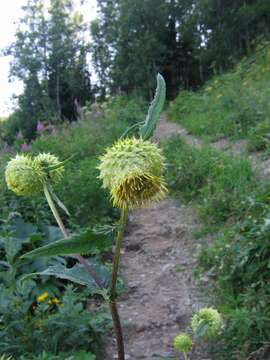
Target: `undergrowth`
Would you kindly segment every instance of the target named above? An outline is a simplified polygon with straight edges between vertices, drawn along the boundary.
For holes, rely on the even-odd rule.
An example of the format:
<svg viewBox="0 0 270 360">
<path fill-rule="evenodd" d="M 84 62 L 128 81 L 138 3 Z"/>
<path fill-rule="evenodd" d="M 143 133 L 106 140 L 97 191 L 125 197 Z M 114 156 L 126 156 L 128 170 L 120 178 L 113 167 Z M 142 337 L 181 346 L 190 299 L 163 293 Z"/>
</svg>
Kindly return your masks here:
<svg viewBox="0 0 270 360">
<path fill-rule="evenodd" d="M 208 147 L 196 149 L 187 144 L 177 136 L 164 143 L 165 153 L 169 163 L 167 173 L 172 193 L 191 202 L 197 208 L 200 219 L 206 225 L 205 230 L 198 233 L 196 237 L 203 236 L 208 231 L 214 230 L 216 234 L 211 244 L 200 251 L 198 258 L 199 264 L 195 271 L 196 275 L 211 274 L 209 279 L 216 301 L 216 305 L 223 314 L 226 320 L 226 324 L 221 342 L 222 346 L 218 347 L 215 359 L 246 359 L 251 352 L 257 350 L 270 341 L 270 304 L 269 300 L 270 290 L 269 280 L 270 272 L 270 209 L 270 185 L 263 186 L 257 183 L 249 163 L 246 159 L 229 156 Z"/>
<path fill-rule="evenodd" d="M 166 157 L 168 160 L 168 175 L 169 183 L 173 192 L 178 193 L 188 201 L 191 201 L 197 205 L 199 215 L 204 222 L 208 224 L 217 224 L 225 222 L 232 218 L 236 220 L 245 216 L 246 208 L 243 201 L 247 195 L 256 185 L 256 181 L 249 162 L 239 157 L 232 158 L 207 146 L 197 149 L 187 144 L 178 137 L 174 137 L 165 143 L 164 148 Z"/>
</svg>

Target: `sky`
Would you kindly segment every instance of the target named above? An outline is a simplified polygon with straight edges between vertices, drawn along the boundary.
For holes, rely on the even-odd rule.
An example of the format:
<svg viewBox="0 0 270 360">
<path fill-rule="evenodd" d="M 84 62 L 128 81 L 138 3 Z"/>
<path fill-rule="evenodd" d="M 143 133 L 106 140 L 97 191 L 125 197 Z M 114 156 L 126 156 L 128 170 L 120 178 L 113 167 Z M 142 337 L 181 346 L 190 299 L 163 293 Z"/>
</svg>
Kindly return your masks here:
<svg viewBox="0 0 270 360">
<path fill-rule="evenodd" d="M 7 0 L 9 1 L 0 0 L 0 49 L 2 50 L 14 41 L 14 35 L 16 31 L 18 19 L 22 16 L 23 12 L 20 8 L 27 3 L 27 0 Z M 11 100 L 13 94 L 18 95 L 21 93 L 23 88 L 21 82 L 16 81 L 10 82 L 9 79 L 9 66 L 10 58 L 0 56 L 0 117 L 9 115 L 12 111 L 14 105 Z M 96 17 L 96 0 L 86 0 L 83 6 L 80 5 L 81 0 L 74 0 L 74 3 L 77 5 L 84 16 L 85 20 L 89 22 Z M 43 0 L 46 2 L 49 0 Z"/>
</svg>

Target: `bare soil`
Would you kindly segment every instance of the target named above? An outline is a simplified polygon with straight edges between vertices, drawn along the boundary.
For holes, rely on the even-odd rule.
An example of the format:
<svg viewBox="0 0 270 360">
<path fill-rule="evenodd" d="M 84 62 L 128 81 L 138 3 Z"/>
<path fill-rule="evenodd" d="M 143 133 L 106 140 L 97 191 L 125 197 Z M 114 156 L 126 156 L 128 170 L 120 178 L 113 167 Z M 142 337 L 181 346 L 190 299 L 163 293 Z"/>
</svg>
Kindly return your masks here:
<svg viewBox="0 0 270 360">
<path fill-rule="evenodd" d="M 190 318 L 193 312 L 204 305 L 211 303 L 211 299 L 206 299 L 202 296 L 194 280 L 193 271 L 196 266 L 196 254 L 200 247 L 211 240 L 206 238 L 199 241 L 194 239 L 193 231 L 200 228 L 193 209 L 170 198 L 168 198 L 158 204 L 149 208 L 133 211 L 130 215 L 124 239 L 121 260 L 121 275 L 124 279 L 127 291 L 119 300 L 119 311 L 123 326 L 126 350 L 126 359 L 135 360 L 143 359 L 148 360 L 171 358 L 174 354 L 172 347 L 172 341 L 175 335 L 183 331 L 189 331 Z M 156 131 L 155 140 L 165 138 L 178 133 L 187 135 L 178 125 L 167 122 L 163 115 Z M 106 360 L 117 359 L 115 341 L 113 336 L 107 341 Z M 206 351 L 198 348 L 196 359 L 205 360 L 211 360 Z"/>
</svg>

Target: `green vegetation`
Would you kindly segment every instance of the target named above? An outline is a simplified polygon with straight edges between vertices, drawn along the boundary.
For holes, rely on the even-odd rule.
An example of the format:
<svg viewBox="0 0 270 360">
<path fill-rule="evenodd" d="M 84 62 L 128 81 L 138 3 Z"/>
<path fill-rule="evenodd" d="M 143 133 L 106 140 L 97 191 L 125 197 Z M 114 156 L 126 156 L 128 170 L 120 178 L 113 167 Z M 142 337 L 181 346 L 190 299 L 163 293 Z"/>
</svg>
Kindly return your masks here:
<svg viewBox="0 0 270 360">
<path fill-rule="evenodd" d="M 199 214 L 202 220 L 209 224 L 221 224 L 231 219 L 236 220 L 245 217 L 246 208 L 242 201 L 254 189 L 256 182 L 250 165 L 248 161 L 237 157 L 233 158 L 225 155 L 208 147 L 198 149 L 186 144 L 179 136 L 171 139 L 164 144 L 165 155 L 169 162 L 168 169 L 168 177 L 171 188 L 176 194 L 179 194 L 188 201 L 192 201 L 197 206 Z"/>
<path fill-rule="evenodd" d="M 49 244 L 62 237 L 45 201 L 39 196 L 32 198 L 17 197 L 7 190 L 3 175 L 7 161 L 14 153 L 14 149 L 0 154 L 0 166 L 1 170 L 0 191 L 1 206 L 0 247 L 1 269 L 0 284 L 1 288 L 0 311 L 1 316 L 0 339 L 3 344 L 2 351 L 22 359 L 28 359 L 35 354 L 42 354 L 36 359 L 70 359 L 72 355 L 75 359 L 82 360 L 87 356 L 82 352 L 77 356 L 75 351 L 82 350 L 89 351 L 94 354 L 100 346 L 102 338 L 112 326 L 106 311 L 101 306 L 85 314 L 86 301 L 92 293 L 83 291 L 79 285 L 77 289 L 66 287 L 66 282 L 49 277 L 28 280 L 23 283 L 20 281 L 22 274 L 32 272 L 42 272 L 49 266 L 54 266 L 60 263 L 67 266 L 73 266 L 73 261 L 58 257 L 29 260 L 19 258 L 26 251 L 31 251 L 42 245 Z M 53 152 L 62 160 L 71 157 L 66 166 L 66 171 L 62 186 L 56 187 L 57 193 L 72 215 L 69 219 L 63 212 L 64 222 L 71 230 L 81 233 L 94 225 L 97 229 L 104 223 L 111 223 L 118 213 L 112 208 L 108 196 L 101 187 L 101 183 L 97 178 L 97 170 L 98 158 L 106 146 L 111 145 L 127 127 L 145 118 L 145 106 L 143 101 L 118 97 L 101 106 L 85 107 L 80 121 L 72 126 L 61 126 L 53 134 L 45 131 L 30 145 L 28 150 L 35 154 L 42 152 Z M 107 253 L 111 251 L 111 238 L 97 246 L 92 243 L 91 254 L 100 264 Z M 49 293 L 44 301 L 37 301 L 39 295 Z M 54 299 L 58 299 L 56 303 L 48 303 Z M 50 341 L 53 332 L 55 342 Z M 62 352 L 70 353 L 61 357 Z"/>
<path fill-rule="evenodd" d="M 239 157 L 232 157 L 213 150 L 207 146 L 197 150 L 185 143 L 178 137 L 170 140 L 164 144 L 166 156 L 169 161 L 168 172 L 168 178 L 172 191 L 189 201 L 198 209 L 198 213 L 206 228 L 204 232 L 209 230 L 217 232 L 211 245 L 202 249 L 199 255 L 199 268 L 195 271 L 197 275 L 202 274 L 206 271 L 211 272 L 212 284 L 216 299 L 216 304 L 226 320 L 226 326 L 221 340 L 223 344 L 216 356 L 220 359 L 234 358 L 235 353 L 244 358 L 251 352 L 261 347 L 265 342 L 269 341 L 269 294 L 270 290 L 269 283 L 269 206 L 270 192 L 269 185 L 262 186 L 256 182 L 250 165 L 248 161 Z"/>
<path fill-rule="evenodd" d="M 216 301 L 216 305 L 226 318 L 226 326 L 221 341 L 223 345 L 217 352 L 217 359 L 245 358 L 268 342 L 270 337 L 269 328 L 269 268 L 269 186 L 267 182 L 263 185 L 259 183 L 249 161 L 240 156 L 223 153 L 205 145 L 196 149 L 177 137 L 165 142 L 164 147 L 169 162 L 168 169 L 168 177 L 172 191 L 193 204 L 197 210 L 199 216 L 205 227 L 197 237 L 210 231 L 215 234 L 213 242 L 199 252 L 199 268 L 195 269 L 196 275 L 211 274 L 211 284 Z M 247 139 L 248 150 L 269 152 L 270 128 L 269 86 L 270 74 L 269 64 L 270 56 L 270 44 L 263 41 L 252 55 L 245 58 L 230 72 L 216 76 L 197 92 L 182 91 L 169 107 L 168 114 L 171 120 L 178 122 L 194 135 L 201 137 L 205 140 L 215 140 L 226 137 L 236 140 L 240 138 Z"/>
<path fill-rule="evenodd" d="M 0 118 L 0 174 L 4 173 L 7 161 L 18 152 L 37 154 L 41 152 L 54 153 L 61 160 L 68 160 L 62 186 L 56 186 L 55 191 L 71 213 L 70 217 L 61 212 L 65 226 L 79 237 L 94 231 L 106 236 L 103 244 L 85 244 L 94 263 L 108 273 L 112 244 L 113 222 L 120 214 L 111 205 L 108 194 L 102 189 L 97 170 L 98 158 L 126 129 L 144 120 L 147 101 L 152 97 L 156 73 L 160 72 L 166 80 L 168 100 L 173 100 L 167 109 L 171 121 L 178 122 L 191 133 L 209 142 L 224 138 L 235 141 L 246 139 L 248 151 L 263 151 L 266 155 L 270 153 L 270 58 L 269 27 L 270 2 L 263 0 L 184 0 L 97 0 L 98 18 L 90 24 L 86 23 L 72 0 L 50 0 L 46 10 L 43 0 L 26 0 L 13 43 L 2 53 L 11 57 L 10 77 L 23 81 L 24 91 L 18 98 L 17 107 L 7 119 Z M 215 235 L 212 244 L 200 251 L 198 267 L 193 271 L 199 276 L 205 273 L 210 274 L 216 306 L 225 318 L 226 326 L 216 358 L 222 360 L 246 358 L 270 340 L 269 269 L 270 189 L 268 184 L 260 185 L 248 159 L 223 153 L 205 145 L 195 149 L 176 136 L 163 144 L 168 163 L 167 176 L 172 193 L 192 204 L 205 227 L 197 237 L 210 231 Z M 37 196 L 32 198 L 19 198 L 7 190 L 4 180 L 0 175 L 0 335 L 1 355 L 3 359 L 11 357 L 21 360 L 94 360 L 103 337 L 112 326 L 107 313 L 99 303 L 100 294 L 68 286 L 66 280 L 55 279 L 49 276 L 29 278 L 23 283 L 21 279 L 23 274 L 31 272 L 43 272 L 50 266 L 74 268 L 74 259 L 57 256 L 47 259 L 20 258 L 22 254 L 50 244 L 62 238 L 45 200 Z M 90 55 L 99 81 L 92 85 L 89 62 Z M 141 132 L 146 138 L 153 133 L 141 128 Z M 90 310 L 86 301 L 90 296 L 92 305 Z"/>
<path fill-rule="evenodd" d="M 169 118 L 174 121 L 178 122 L 194 135 L 207 137 L 212 140 L 216 140 L 223 137 L 246 138 L 250 138 L 250 149 L 257 150 L 266 148 L 268 145 L 268 140 L 270 116 L 270 107 L 269 102 L 270 92 L 269 88 L 270 74 L 269 62 L 270 60 L 270 46 L 267 41 L 258 46 L 256 52 L 252 55 L 244 59 L 237 65 L 233 71 L 215 77 L 204 86 L 200 91 L 194 92 L 181 91 L 177 98 L 171 103 L 168 112 Z"/>
</svg>

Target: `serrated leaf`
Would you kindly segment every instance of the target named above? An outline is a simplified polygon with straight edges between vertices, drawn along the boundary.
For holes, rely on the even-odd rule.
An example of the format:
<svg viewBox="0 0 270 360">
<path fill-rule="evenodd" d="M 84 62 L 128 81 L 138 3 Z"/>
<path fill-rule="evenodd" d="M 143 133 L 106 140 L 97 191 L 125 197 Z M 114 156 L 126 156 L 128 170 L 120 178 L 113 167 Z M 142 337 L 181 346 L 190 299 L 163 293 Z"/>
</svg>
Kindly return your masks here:
<svg viewBox="0 0 270 360">
<path fill-rule="evenodd" d="M 31 278 L 38 276 L 38 275 L 43 276 L 53 276 L 60 279 L 68 280 L 77 284 L 83 285 L 88 287 L 92 293 L 100 293 L 100 287 L 96 283 L 94 279 L 85 269 L 81 264 L 78 263 L 71 268 L 68 268 L 61 264 L 48 267 L 45 271 L 25 275 L 21 278 L 21 282 Z M 106 268 L 102 266 L 95 263 L 91 263 L 91 266 L 101 281 L 103 287 L 106 288 L 109 286 L 110 280 L 110 275 Z"/>
<path fill-rule="evenodd" d="M 146 140 L 150 138 L 153 134 L 160 116 L 162 110 L 164 105 L 166 94 L 166 84 L 164 78 L 160 75 L 162 74 L 158 74 L 157 77 L 157 86 L 154 98 L 151 104 L 150 105 L 146 119 L 144 124 L 140 129 L 140 134 L 144 140 Z"/>
<path fill-rule="evenodd" d="M 69 238 L 59 240 L 36 249 L 24 254 L 21 258 L 33 259 L 38 257 L 45 256 L 53 256 L 77 254 L 87 254 L 94 251 L 98 248 L 103 245 L 105 238 L 100 235 L 98 235 L 91 230 L 88 230 L 80 234 L 75 234 L 68 237 Z"/>
</svg>

